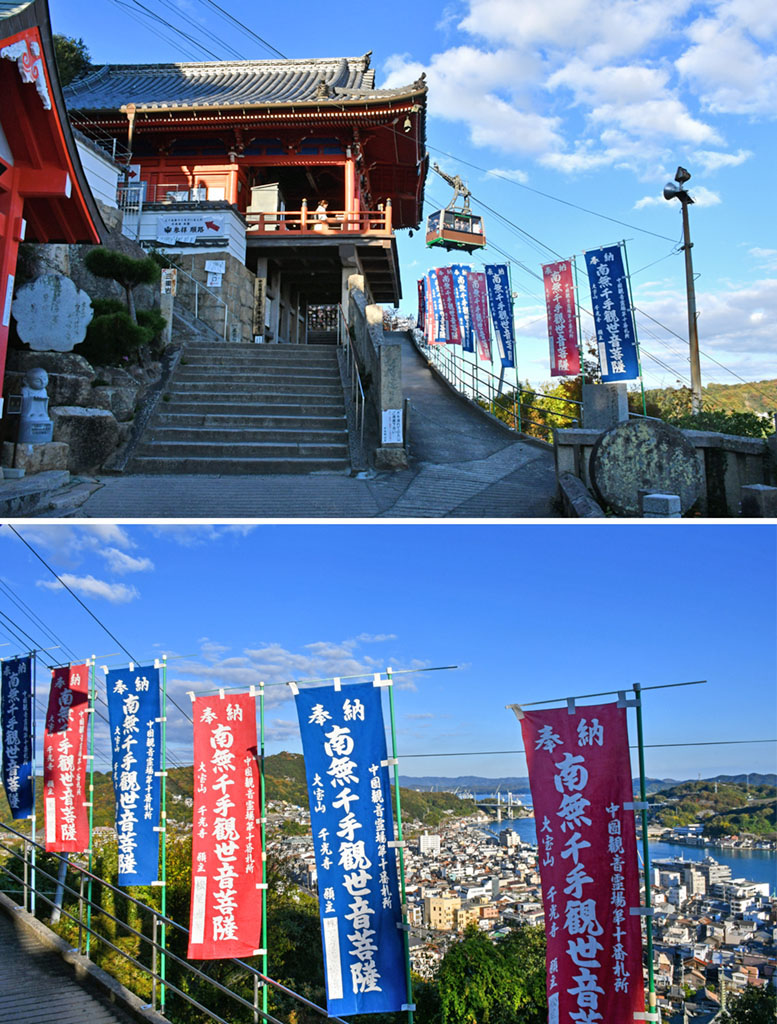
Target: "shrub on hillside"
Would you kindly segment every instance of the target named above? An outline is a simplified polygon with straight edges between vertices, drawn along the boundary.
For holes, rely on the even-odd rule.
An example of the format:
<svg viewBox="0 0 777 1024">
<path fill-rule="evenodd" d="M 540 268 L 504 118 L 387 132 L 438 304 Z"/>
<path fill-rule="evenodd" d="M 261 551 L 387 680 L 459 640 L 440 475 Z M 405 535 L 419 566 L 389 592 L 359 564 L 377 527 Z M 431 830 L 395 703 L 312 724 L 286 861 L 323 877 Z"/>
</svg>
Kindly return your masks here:
<svg viewBox="0 0 777 1024">
<path fill-rule="evenodd" d="M 759 417 L 756 413 L 746 412 L 703 411 L 696 414 L 689 414 L 668 418 L 668 422 L 682 429 L 719 432 L 717 433 L 758 438 L 763 438 L 774 432 L 773 420 Z"/>
</svg>

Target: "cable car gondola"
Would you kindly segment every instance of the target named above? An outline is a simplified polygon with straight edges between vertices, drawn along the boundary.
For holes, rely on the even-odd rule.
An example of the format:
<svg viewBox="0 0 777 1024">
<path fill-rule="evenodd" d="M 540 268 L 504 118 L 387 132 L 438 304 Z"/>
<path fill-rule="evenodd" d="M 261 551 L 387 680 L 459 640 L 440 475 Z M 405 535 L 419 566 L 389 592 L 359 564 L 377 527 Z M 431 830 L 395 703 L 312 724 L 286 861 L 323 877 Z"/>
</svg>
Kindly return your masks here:
<svg viewBox="0 0 777 1024">
<path fill-rule="evenodd" d="M 454 197 L 444 210 L 437 210 L 427 218 L 426 246 L 432 248 L 439 247 L 449 251 L 465 251 L 469 253 L 486 246 L 486 241 L 482 217 L 472 214 L 469 203 L 470 192 L 458 175 L 452 178 L 443 172 L 435 162 L 433 169 L 454 188 Z"/>
</svg>

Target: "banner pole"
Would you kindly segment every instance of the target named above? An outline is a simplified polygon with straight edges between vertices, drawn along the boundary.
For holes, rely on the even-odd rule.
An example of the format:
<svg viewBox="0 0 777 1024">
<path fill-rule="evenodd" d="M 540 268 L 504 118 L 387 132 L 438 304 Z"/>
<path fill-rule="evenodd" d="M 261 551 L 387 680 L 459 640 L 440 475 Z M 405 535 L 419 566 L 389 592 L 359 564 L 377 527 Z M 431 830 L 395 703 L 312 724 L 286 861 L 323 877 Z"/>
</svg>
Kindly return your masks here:
<svg viewBox="0 0 777 1024">
<path fill-rule="evenodd" d="M 393 692 L 393 682 L 391 668 L 386 668 L 386 675 L 389 682 L 388 690 L 392 743 L 392 752 L 396 813 L 397 835 L 399 859 L 403 933 L 406 967 L 408 1024 L 413 1024 L 414 1010 L 409 942 L 409 928 L 407 912 L 407 902 L 406 891 L 400 791 L 397 755 L 396 725 Z"/>
<path fill-rule="evenodd" d="M 30 863 L 31 867 L 30 878 L 31 882 L 30 891 L 30 913 L 34 918 L 36 910 L 35 892 L 36 882 L 36 849 L 35 845 L 37 837 L 36 823 L 37 817 L 36 800 L 37 796 L 36 775 L 36 733 L 35 729 L 36 711 L 36 684 L 37 662 L 37 650 L 32 650 L 31 655 L 31 689 L 32 697 L 30 713 L 31 747 L 32 806 L 31 823 L 31 836 L 32 842 Z"/>
<path fill-rule="evenodd" d="M 634 333 L 638 364 L 643 411 L 643 415 L 647 417 L 646 408 L 646 402 L 642 369 L 640 346 L 639 345 L 631 284 L 629 265 L 625 241 L 621 241 L 619 244 L 622 251 L 629 291 L 630 310 L 632 315 L 632 325 Z"/>
<path fill-rule="evenodd" d="M 582 401 L 582 387 L 585 381 L 585 374 L 584 357 L 582 333 L 582 327 L 580 314 L 579 295 L 578 270 L 575 256 L 573 254 L 572 259 L 572 264 L 574 277 L 575 301 L 575 315 L 577 330 L 579 353 L 581 385 L 581 403 Z M 580 425 L 582 426 L 582 416 Z"/>
<path fill-rule="evenodd" d="M 642 713 L 641 698 L 641 687 L 640 683 L 634 683 L 633 688 L 636 700 L 636 706 L 640 791 L 643 858 L 643 868 L 645 888 L 645 908 L 651 908 L 650 859 L 648 837 L 648 830 L 646 802 L 646 791 Z M 656 1014 L 656 998 L 653 959 L 653 938 L 652 917 L 649 913 L 645 918 L 646 924 L 647 954 L 648 967 L 649 1009 L 650 1014 Z"/>
<path fill-rule="evenodd" d="M 165 950 L 166 946 L 166 924 L 164 920 L 167 908 L 166 889 L 166 846 L 167 824 L 166 799 L 166 776 L 167 768 L 166 745 L 167 697 L 167 654 L 162 656 L 161 756 L 161 836 L 162 840 L 161 849 L 161 891 L 160 906 L 162 918 L 160 936 L 160 1011 L 164 1016 L 166 988 L 165 986 L 166 966 Z"/>
<path fill-rule="evenodd" d="M 261 847 L 261 880 L 262 932 L 261 946 L 264 951 L 262 958 L 262 973 L 268 977 L 267 902 L 266 838 L 266 803 L 265 780 L 265 706 L 264 683 L 262 682 L 259 689 L 260 707 L 260 821 Z M 265 1019 L 268 1012 L 268 996 L 267 983 L 262 982 L 262 1008 Z"/>
<path fill-rule="evenodd" d="M 89 813 L 89 836 L 88 867 L 90 874 L 87 885 L 87 924 L 85 942 L 85 954 L 88 959 L 90 952 L 92 893 L 93 849 L 94 801 L 94 765 L 95 749 L 94 742 L 96 691 L 96 656 L 92 656 L 90 661 L 91 669 L 90 676 L 89 699 L 90 736 L 89 741 L 89 801 L 88 805 Z"/>
</svg>

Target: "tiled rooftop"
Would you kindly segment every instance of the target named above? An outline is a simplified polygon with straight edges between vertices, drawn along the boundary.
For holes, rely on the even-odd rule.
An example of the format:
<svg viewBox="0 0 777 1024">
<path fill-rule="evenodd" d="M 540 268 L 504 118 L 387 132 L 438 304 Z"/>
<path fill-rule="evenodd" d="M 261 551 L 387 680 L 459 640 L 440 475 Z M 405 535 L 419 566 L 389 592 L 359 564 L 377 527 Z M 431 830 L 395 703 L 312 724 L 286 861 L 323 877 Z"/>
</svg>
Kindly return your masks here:
<svg viewBox="0 0 777 1024">
<path fill-rule="evenodd" d="M 295 103 L 324 103 L 328 100 L 345 101 L 350 99 L 387 98 L 397 94 L 406 94 L 408 90 L 375 90 L 369 53 L 361 57 L 300 60 L 272 60 L 122 65 L 103 65 L 87 76 L 73 83 L 63 91 L 70 110 L 116 110 L 126 103 L 134 103 L 138 109 L 280 105 Z"/>
</svg>

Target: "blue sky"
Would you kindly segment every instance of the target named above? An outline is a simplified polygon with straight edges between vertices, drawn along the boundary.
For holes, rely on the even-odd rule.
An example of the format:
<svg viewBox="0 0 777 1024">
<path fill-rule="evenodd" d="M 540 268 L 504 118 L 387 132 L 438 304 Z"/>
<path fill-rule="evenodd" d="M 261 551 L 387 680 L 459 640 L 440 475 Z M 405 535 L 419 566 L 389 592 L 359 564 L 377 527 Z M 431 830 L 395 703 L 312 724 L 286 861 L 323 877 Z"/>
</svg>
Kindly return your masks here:
<svg viewBox="0 0 777 1024">
<path fill-rule="evenodd" d="M 549 377 L 544 308 L 537 276 L 541 264 L 623 239 L 627 240 L 646 386 L 671 386 L 689 380 L 683 257 L 676 247 L 681 235 L 680 203 L 664 201 L 660 192 L 680 163 L 691 171 L 692 221 L 703 382 L 773 379 L 777 305 L 777 223 L 774 195 L 777 9 L 771 0 L 557 0 L 459 0 L 443 5 L 395 0 L 389 14 L 382 5 L 324 8 L 312 2 L 257 6 L 245 0 L 232 0 L 228 11 L 289 58 L 358 55 L 372 49 L 378 86 L 408 84 L 425 71 L 429 85 L 428 142 L 433 162 L 466 178 L 475 198 L 512 223 L 508 226 L 484 208 L 488 238 L 511 257 L 519 329 L 518 360 L 520 377 L 538 383 Z M 50 0 L 54 31 L 84 38 L 95 62 L 121 63 L 211 59 L 204 50 L 175 36 L 169 28 L 139 24 L 119 2 L 101 2 L 99 19 L 78 0 Z M 267 58 L 271 53 L 220 15 L 208 0 L 167 0 L 148 6 L 204 42 L 217 58 Z M 421 236 L 400 235 L 405 311 L 412 312 L 416 279 L 440 260 L 425 248 Z M 449 188 L 432 173 L 427 192 L 431 203 L 445 204 Z M 625 227 L 559 203 L 559 199 L 627 223 Z M 504 261 L 498 250 L 488 249 L 486 262 Z"/>
<path fill-rule="evenodd" d="M 188 710 L 187 692 L 379 671 L 458 665 L 457 671 L 398 674 L 395 692 L 402 774 L 411 775 L 525 775 L 523 756 L 475 753 L 520 749 L 519 723 L 504 706 L 617 689 L 707 679 L 706 685 L 653 691 L 645 696 L 646 743 L 687 745 L 647 750 L 647 774 L 672 778 L 777 770 L 777 745 L 751 742 L 777 737 L 775 670 L 775 527 L 770 525 L 385 525 L 133 526 L 20 524 L 15 527 L 141 664 L 167 653 L 170 693 Z M 0 532 L 0 658 L 19 654 L 19 643 L 8 636 L 8 616 L 43 648 L 61 642 L 65 651 L 42 655 L 58 662 L 98 655 L 97 663 L 120 669 L 129 659 L 5 525 Z M 267 701 L 268 752 L 301 749 L 289 688 L 272 686 Z M 173 754 L 182 764 L 190 759 L 191 727 L 173 706 L 168 725 Z M 46 705 L 47 672 L 40 670 L 39 700 Z M 735 740 L 746 744 L 703 746 L 689 744 Z M 411 756 L 467 751 L 467 757 Z M 98 746 L 106 750 L 103 723 L 98 723 Z M 39 616 L 37 624 L 10 596 Z M 42 622 L 58 639 L 44 639 Z"/>
</svg>

